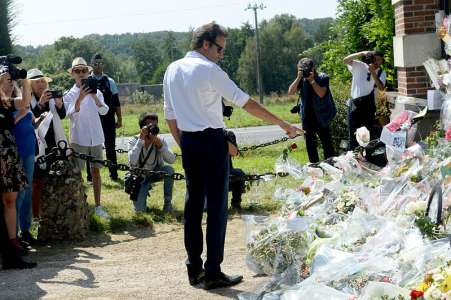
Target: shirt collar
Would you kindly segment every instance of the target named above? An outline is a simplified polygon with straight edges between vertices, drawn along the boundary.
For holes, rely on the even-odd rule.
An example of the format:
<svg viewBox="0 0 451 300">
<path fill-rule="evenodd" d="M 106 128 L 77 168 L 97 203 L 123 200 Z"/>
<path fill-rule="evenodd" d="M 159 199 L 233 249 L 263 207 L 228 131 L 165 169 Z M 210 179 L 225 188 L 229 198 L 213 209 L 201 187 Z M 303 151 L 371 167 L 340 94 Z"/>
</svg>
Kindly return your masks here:
<svg viewBox="0 0 451 300">
<path fill-rule="evenodd" d="M 209 62 L 214 63 L 205 56 L 197 51 L 194 50 L 192 51 L 187 52 L 187 53 L 185 57 L 188 58 L 199 58 Z"/>
</svg>

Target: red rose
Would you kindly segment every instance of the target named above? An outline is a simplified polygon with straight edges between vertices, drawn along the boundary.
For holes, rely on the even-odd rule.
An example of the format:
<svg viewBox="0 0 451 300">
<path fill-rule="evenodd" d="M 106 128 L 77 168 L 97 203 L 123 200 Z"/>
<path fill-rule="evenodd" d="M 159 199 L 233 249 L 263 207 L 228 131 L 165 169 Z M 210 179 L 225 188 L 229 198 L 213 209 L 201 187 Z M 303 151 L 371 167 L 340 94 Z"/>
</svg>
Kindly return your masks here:
<svg viewBox="0 0 451 300">
<path fill-rule="evenodd" d="M 417 299 L 423 296 L 424 294 L 424 292 L 415 290 L 412 290 L 410 294 L 412 300 L 413 299 Z"/>
<path fill-rule="evenodd" d="M 292 143 L 290 146 L 291 150 L 293 150 L 297 149 L 297 144 L 296 143 Z"/>
</svg>

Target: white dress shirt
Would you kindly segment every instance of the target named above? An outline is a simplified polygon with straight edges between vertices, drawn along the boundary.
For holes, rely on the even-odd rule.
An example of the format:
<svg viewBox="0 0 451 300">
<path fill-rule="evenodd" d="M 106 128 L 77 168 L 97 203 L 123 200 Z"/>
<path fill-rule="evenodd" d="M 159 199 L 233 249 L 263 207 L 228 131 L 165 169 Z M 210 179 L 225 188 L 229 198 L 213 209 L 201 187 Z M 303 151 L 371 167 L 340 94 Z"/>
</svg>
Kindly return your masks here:
<svg viewBox="0 0 451 300">
<path fill-rule="evenodd" d="M 165 118 L 169 120 L 176 120 L 178 128 L 183 131 L 201 131 L 207 128 L 225 128 L 222 112 L 222 97 L 230 101 L 239 107 L 243 107 L 249 99 L 249 95 L 241 90 L 237 86 L 219 66 L 215 63 L 196 51 L 189 51 L 185 57 L 170 64 L 167 69 L 164 78 L 164 108 Z"/>
<path fill-rule="evenodd" d="M 352 75 L 351 97 L 353 99 L 368 95 L 373 91 L 375 84 L 374 78 L 370 74 L 370 81 L 367 80 L 368 72 L 368 65 L 358 60 L 354 60 L 347 66 Z M 385 85 L 387 75 L 383 70 L 379 78 L 381 82 Z M 377 69 L 375 74 L 377 74 L 379 69 Z"/>
<path fill-rule="evenodd" d="M 102 105 L 101 108 L 97 106 L 94 99 L 90 93 L 81 101 L 79 113 L 75 111 L 75 104 L 81 90 L 75 85 L 63 96 L 66 107 L 67 115 L 70 120 L 70 142 L 83 146 L 97 146 L 104 143 L 104 136 L 99 114 L 104 115 L 108 112 L 108 107 L 104 101 L 103 94 L 97 89 L 97 96 Z"/>
</svg>

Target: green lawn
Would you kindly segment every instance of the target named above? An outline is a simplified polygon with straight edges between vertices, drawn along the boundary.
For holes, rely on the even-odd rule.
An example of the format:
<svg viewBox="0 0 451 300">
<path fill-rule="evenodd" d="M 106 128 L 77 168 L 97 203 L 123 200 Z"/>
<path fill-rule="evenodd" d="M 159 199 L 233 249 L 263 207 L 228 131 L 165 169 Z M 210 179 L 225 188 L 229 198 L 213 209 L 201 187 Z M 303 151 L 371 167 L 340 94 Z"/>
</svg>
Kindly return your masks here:
<svg viewBox="0 0 451 300">
<path fill-rule="evenodd" d="M 135 135 L 139 131 L 138 120 L 140 114 L 144 112 L 156 112 L 160 118 L 160 129 L 161 133 L 168 133 L 169 131 L 166 122 L 164 121 L 163 104 L 124 104 L 122 107 L 123 123 L 123 127 L 117 130 L 117 136 L 130 136 Z M 272 97 L 265 100 L 265 107 L 269 110 L 288 122 L 295 123 L 299 123 L 299 114 L 291 114 L 289 110 L 296 102 L 298 98 L 285 96 L 286 97 Z M 230 119 L 231 120 L 225 119 L 226 126 L 230 128 L 241 127 L 246 127 L 264 125 L 269 125 L 269 123 L 260 120 L 252 116 L 242 109 L 238 107 L 234 107 L 234 112 Z M 68 118 L 63 121 L 67 136 L 69 131 L 68 128 Z"/>
<path fill-rule="evenodd" d="M 134 213 L 132 202 L 129 200 L 128 195 L 123 192 L 123 182 L 115 182 L 110 180 L 107 168 L 101 170 L 102 182 L 102 204 L 106 209 L 113 219 L 108 223 L 94 218 L 94 230 L 100 231 L 104 230 L 119 231 L 135 227 L 147 222 L 180 222 L 182 219 L 185 195 L 185 181 L 176 181 L 174 186 L 173 203 L 175 210 L 174 214 L 165 214 L 162 212 L 163 202 L 163 182 L 157 183 L 151 191 L 148 200 L 148 205 L 151 209 L 150 213 L 145 213 L 138 216 Z M 293 142 L 297 143 L 299 147 L 296 151 L 291 152 L 290 156 L 302 164 L 307 161 L 305 147 L 302 138 L 244 153 L 243 155 L 234 159 L 234 166 L 242 169 L 249 174 L 258 174 L 266 172 L 274 172 L 274 166 L 277 159 L 282 153 L 282 150 L 287 147 Z M 279 208 L 281 204 L 273 199 L 273 194 L 276 186 L 297 187 L 300 183 L 291 177 L 279 178 L 266 182 L 261 182 L 252 184 L 249 191 L 243 195 L 243 203 L 244 212 L 251 213 L 267 214 L 272 212 Z M 87 193 L 90 206 L 94 205 L 92 187 L 88 186 Z M 174 165 L 175 171 L 183 174 L 180 157 Z M 119 162 L 123 163 L 127 163 L 127 156 L 124 154 L 119 154 Z M 124 173 L 119 171 L 120 178 L 123 178 Z M 175 152 L 180 152 L 179 149 L 174 149 Z"/>
</svg>

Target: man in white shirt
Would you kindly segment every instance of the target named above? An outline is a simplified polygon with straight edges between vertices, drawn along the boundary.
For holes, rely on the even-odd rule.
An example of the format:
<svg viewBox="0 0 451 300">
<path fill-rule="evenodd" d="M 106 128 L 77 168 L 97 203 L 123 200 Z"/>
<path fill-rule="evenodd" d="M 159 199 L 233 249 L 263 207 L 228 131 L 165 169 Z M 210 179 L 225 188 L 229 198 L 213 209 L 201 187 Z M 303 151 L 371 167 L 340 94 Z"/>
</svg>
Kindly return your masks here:
<svg viewBox="0 0 451 300">
<path fill-rule="evenodd" d="M 192 51 L 188 52 L 184 58 L 174 62 L 167 68 L 164 79 L 164 110 L 166 119 L 172 134 L 182 151 L 183 166 L 185 171 L 187 191 L 184 214 L 185 247 L 188 255 L 187 264 L 189 283 L 194 286 L 204 281 L 204 289 L 210 289 L 232 286 L 242 281 L 242 276 L 228 276 L 222 273 L 220 266 L 223 260 L 225 238 L 227 219 L 227 201 L 229 169 L 228 149 L 224 131 L 224 125 L 222 113 L 222 97 L 243 108 L 251 114 L 264 120 L 278 125 L 292 138 L 302 131 L 277 117 L 253 100 L 234 83 L 216 63 L 223 58 L 227 35 L 224 28 L 213 22 L 202 26 L 194 31 L 191 46 Z M 202 217 L 205 198 L 207 202 L 207 231 L 206 235 L 207 257 L 204 270 L 201 256 L 203 249 Z"/>
<path fill-rule="evenodd" d="M 348 149 L 351 150 L 358 146 L 355 136 L 355 131 L 360 127 L 365 126 L 371 132 L 371 140 L 379 137 L 380 132 L 375 125 L 375 116 L 376 110 L 375 95 L 374 91 L 376 86 L 380 90 L 384 90 L 387 76 L 385 71 L 380 68 L 384 61 L 383 53 L 376 51 L 363 51 L 352 54 L 344 58 L 344 62 L 352 74 L 351 98 L 348 104 L 348 131 L 349 145 Z"/>
<path fill-rule="evenodd" d="M 75 80 L 75 84 L 64 96 L 64 102 L 66 106 L 67 115 L 70 120 L 70 139 L 71 147 L 77 152 L 93 156 L 97 160 L 103 160 L 103 149 L 104 137 L 101 123 L 99 115 L 105 115 L 108 111 L 108 107 L 105 103 L 102 93 L 98 90 L 92 90 L 87 86 L 82 84 L 82 79 L 86 79 L 89 74 L 90 68 L 82 57 L 73 59 L 72 66 L 68 71 Z M 99 216 L 105 218 L 109 218 L 109 214 L 100 206 L 101 184 L 100 169 L 103 165 L 94 163 L 90 165 L 91 167 L 95 205 L 95 213 Z M 76 159 L 78 167 L 82 170 L 86 162 L 80 159 Z"/>
</svg>

